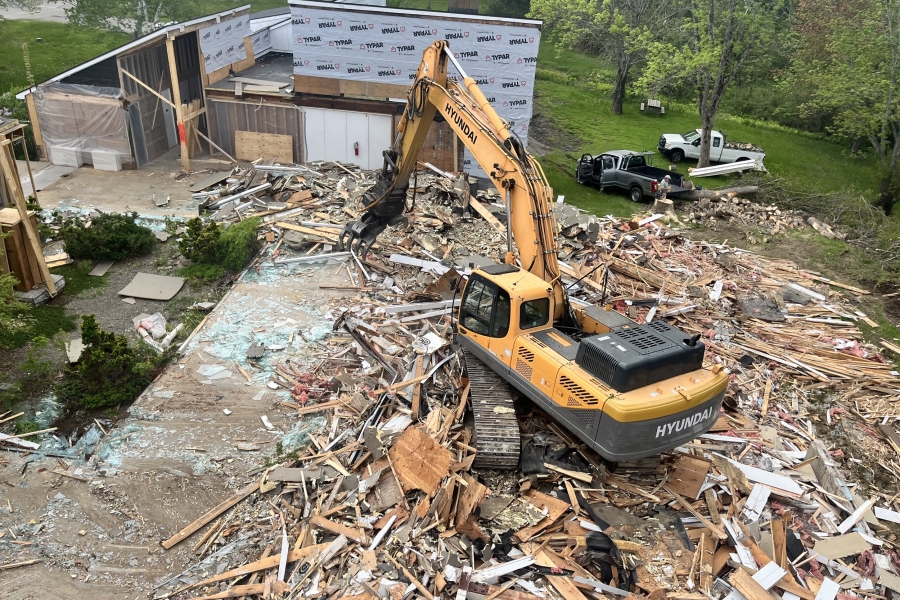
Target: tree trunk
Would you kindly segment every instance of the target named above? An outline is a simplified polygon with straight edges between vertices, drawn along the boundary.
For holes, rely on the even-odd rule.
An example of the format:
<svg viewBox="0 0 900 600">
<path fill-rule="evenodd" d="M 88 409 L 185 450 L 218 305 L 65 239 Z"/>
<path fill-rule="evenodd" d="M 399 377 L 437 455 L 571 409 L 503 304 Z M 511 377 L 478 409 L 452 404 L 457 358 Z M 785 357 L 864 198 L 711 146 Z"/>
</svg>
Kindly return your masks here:
<svg viewBox="0 0 900 600">
<path fill-rule="evenodd" d="M 898 188 L 893 181 L 895 174 L 891 169 L 883 178 L 880 185 L 879 196 L 875 202 L 875 205 L 881 208 L 885 212 L 886 216 L 892 216 L 893 207 L 900 199 L 897 195 Z"/>
<path fill-rule="evenodd" d="M 623 111 L 623 106 L 626 90 L 627 80 L 629 72 L 629 67 L 620 64 L 617 68 L 616 80 L 613 91 L 612 106 L 612 114 L 621 115 Z"/>
<path fill-rule="evenodd" d="M 708 109 L 701 112 L 701 134 L 700 153 L 698 161 L 697 168 L 701 168 L 710 166 L 711 135 L 713 124 L 713 116 Z"/>
</svg>

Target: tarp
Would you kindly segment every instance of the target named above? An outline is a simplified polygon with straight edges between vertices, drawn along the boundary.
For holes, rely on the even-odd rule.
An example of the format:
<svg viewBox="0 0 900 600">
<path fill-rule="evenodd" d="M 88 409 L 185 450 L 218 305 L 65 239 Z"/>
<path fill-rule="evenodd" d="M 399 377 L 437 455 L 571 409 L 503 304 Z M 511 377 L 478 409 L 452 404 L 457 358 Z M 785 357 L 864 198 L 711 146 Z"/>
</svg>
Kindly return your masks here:
<svg viewBox="0 0 900 600">
<path fill-rule="evenodd" d="M 116 88 L 57 83 L 52 83 L 36 87 L 33 96 L 43 142 L 49 150 L 52 162 L 55 148 L 78 150 L 84 162 L 92 163 L 91 150 L 100 149 L 118 154 L 124 163 L 132 162 L 127 123 L 127 112 L 121 107 L 122 89 Z"/>
</svg>

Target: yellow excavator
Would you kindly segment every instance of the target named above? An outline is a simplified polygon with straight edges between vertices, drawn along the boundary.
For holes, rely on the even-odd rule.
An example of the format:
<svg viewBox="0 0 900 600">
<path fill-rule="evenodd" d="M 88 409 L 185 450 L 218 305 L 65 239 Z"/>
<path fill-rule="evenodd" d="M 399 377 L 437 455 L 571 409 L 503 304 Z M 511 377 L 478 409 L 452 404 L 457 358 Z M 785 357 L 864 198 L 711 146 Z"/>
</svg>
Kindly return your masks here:
<svg viewBox="0 0 900 600">
<path fill-rule="evenodd" d="M 402 219 L 410 179 L 430 125 L 439 114 L 456 133 L 506 199 L 508 247 L 503 263 L 473 270 L 463 290 L 457 316 L 457 342 L 463 347 L 470 386 L 470 401 L 474 416 L 476 467 L 516 468 L 521 444 L 510 386 L 518 390 L 608 461 L 617 462 L 651 456 L 681 445 L 708 431 L 717 419 L 729 379 L 721 365 L 703 367 L 704 344 L 662 321 L 639 325 L 620 313 L 592 305 L 576 307 L 569 300 L 558 266 L 557 226 L 549 200 L 554 196 L 541 168 L 455 60 L 446 41 L 437 41 L 424 51 L 392 149 L 384 152 L 384 165 L 374 186 L 361 198 L 364 215 L 341 231 L 341 246 L 364 255 L 384 228 Z M 447 74 L 451 62 L 463 77 L 461 84 Z"/>
</svg>

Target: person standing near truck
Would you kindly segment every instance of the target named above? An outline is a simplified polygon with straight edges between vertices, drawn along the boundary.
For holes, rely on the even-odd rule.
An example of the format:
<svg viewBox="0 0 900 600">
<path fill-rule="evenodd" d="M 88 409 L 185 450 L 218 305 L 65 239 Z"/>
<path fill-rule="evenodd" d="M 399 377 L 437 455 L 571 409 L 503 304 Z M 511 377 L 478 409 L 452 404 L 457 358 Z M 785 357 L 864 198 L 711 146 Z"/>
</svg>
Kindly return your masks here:
<svg viewBox="0 0 900 600">
<path fill-rule="evenodd" d="M 658 185 L 657 192 L 657 198 L 663 200 L 667 200 L 667 193 L 671 191 L 671 176 L 667 174 L 660 181 Z"/>
</svg>

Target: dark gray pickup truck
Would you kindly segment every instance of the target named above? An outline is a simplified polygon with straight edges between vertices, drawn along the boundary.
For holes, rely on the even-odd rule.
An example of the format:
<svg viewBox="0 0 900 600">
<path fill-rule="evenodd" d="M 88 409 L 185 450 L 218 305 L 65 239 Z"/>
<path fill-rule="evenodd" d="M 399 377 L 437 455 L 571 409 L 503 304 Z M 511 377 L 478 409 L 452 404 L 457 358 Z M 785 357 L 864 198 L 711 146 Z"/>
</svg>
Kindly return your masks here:
<svg viewBox="0 0 900 600">
<path fill-rule="evenodd" d="M 641 202 L 645 197 L 652 198 L 656 194 L 658 182 L 666 175 L 671 175 L 671 186 L 670 196 L 675 196 L 689 189 L 684 187 L 685 183 L 682 174 L 651 166 L 653 153 L 624 150 L 616 150 L 594 156 L 587 154 L 582 155 L 577 164 L 576 177 L 577 183 L 599 185 L 602 190 L 608 188 L 618 188 L 626 190 L 630 199 L 634 202 Z"/>
</svg>

